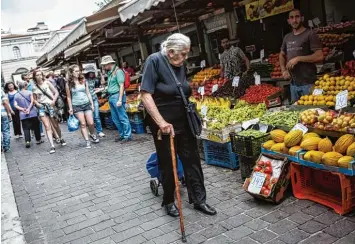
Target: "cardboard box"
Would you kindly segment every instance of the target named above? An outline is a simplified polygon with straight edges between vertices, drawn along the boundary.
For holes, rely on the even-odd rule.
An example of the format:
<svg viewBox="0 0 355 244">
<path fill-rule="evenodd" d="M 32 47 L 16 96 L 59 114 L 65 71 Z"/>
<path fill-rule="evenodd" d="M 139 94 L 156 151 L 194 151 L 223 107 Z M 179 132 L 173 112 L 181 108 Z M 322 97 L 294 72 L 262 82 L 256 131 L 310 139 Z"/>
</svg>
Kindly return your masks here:
<svg viewBox="0 0 355 244">
<path fill-rule="evenodd" d="M 253 176 L 254 170 L 251 176 L 251 178 L 247 178 L 244 183 L 243 187 L 249 194 L 258 199 L 265 200 L 265 201 L 278 204 L 279 203 L 284 199 L 285 193 L 287 189 L 290 182 L 290 162 L 287 157 L 284 157 L 275 155 L 261 154 L 258 160 L 256 161 L 258 162 L 264 157 L 266 157 L 272 160 L 276 160 L 281 161 L 282 164 L 277 182 L 273 184 L 271 189 L 270 190 L 270 194 L 267 196 L 260 194 L 253 193 L 248 191 L 249 186 Z"/>
</svg>

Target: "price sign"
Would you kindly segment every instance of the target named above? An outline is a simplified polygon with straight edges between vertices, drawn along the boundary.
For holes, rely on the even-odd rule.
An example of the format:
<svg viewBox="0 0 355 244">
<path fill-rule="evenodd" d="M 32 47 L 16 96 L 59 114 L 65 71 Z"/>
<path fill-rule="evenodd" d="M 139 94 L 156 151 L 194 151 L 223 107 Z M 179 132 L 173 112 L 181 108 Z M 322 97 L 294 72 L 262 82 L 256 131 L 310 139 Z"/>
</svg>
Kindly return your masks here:
<svg viewBox="0 0 355 244">
<path fill-rule="evenodd" d="M 249 128 L 251 125 L 256 124 L 259 122 L 259 118 L 258 118 L 256 119 L 255 119 L 243 122 L 242 124 L 242 128 L 245 129 Z"/>
<path fill-rule="evenodd" d="M 198 92 L 198 94 L 199 92 L 202 97 L 205 93 L 205 91 L 204 86 L 200 86 L 202 87 L 199 87 Z"/>
<path fill-rule="evenodd" d="M 341 92 L 336 95 L 336 102 L 335 109 L 338 110 L 342 108 L 347 107 L 348 97 L 348 92 L 349 91 L 345 90 Z"/>
<path fill-rule="evenodd" d="M 237 76 L 233 78 L 232 86 L 234 87 L 238 87 L 239 86 L 239 82 L 240 78 L 241 77 Z"/>
<path fill-rule="evenodd" d="M 322 95 L 323 91 L 323 89 L 317 89 L 319 88 L 315 89 L 314 88 L 313 95 Z"/>
<path fill-rule="evenodd" d="M 258 194 L 260 194 L 261 188 L 262 188 L 266 178 L 266 175 L 264 173 L 258 172 L 254 172 L 250 183 L 248 187 L 248 191 L 251 193 Z"/>
<path fill-rule="evenodd" d="M 206 117 L 208 109 L 208 107 L 204 105 L 201 107 L 201 114 L 205 117 Z"/>
<path fill-rule="evenodd" d="M 206 61 L 204 60 L 203 59 L 200 63 L 201 68 L 207 67 L 206 66 Z"/>
<path fill-rule="evenodd" d="M 140 93 L 141 89 L 141 86 L 138 86 L 138 90 Z"/>
<path fill-rule="evenodd" d="M 262 60 L 265 56 L 265 51 L 263 48 L 260 52 L 260 59 Z"/>
<path fill-rule="evenodd" d="M 268 128 L 268 125 L 260 124 L 259 125 L 259 131 L 262 132 L 266 133 Z"/>
<path fill-rule="evenodd" d="M 300 130 L 304 133 L 303 134 L 307 133 L 308 129 L 307 127 L 300 123 L 299 123 L 295 125 L 291 131 L 296 130 Z"/>
<path fill-rule="evenodd" d="M 214 84 L 216 85 L 213 85 L 212 89 L 212 93 L 213 93 L 218 90 L 218 84 Z"/>
<path fill-rule="evenodd" d="M 313 19 L 313 22 L 317 27 L 320 23 L 321 25 L 321 22 L 319 18 L 317 17 Z"/>
<path fill-rule="evenodd" d="M 256 75 L 254 76 L 255 78 L 255 85 L 260 85 L 261 83 L 261 79 L 260 75 Z"/>
<path fill-rule="evenodd" d="M 312 20 L 308 20 L 308 25 L 311 29 L 312 27 L 313 29 L 314 25 Z"/>
</svg>

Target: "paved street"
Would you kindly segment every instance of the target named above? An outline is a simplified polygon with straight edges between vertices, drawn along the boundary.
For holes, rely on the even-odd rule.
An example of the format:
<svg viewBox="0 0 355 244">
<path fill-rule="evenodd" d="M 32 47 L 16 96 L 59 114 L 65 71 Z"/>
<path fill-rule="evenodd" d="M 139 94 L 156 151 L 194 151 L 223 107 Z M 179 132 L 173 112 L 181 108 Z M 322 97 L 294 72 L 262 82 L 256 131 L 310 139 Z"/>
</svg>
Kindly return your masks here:
<svg viewBox="0 0 355 244">
<path fill-rule="evenodd" d="M 150 135 L 136 135 L 132 143 L 122 146 L 113 142 L 114 134 L 108 136 L 90 150 L 84 149 L 82 136 L 78 133 L 64 133 L 69 146 L 63 147 L 57 146 L 57 153 L 48 155 L 48 144 L 33 145 L 31 149 L 25 149 L 22 142 L 12 140 L 12 152 L 6 155 L 11 180 L 27 244 L 54 243 L 86 244 L 127 243 L 132 244 L 147 243 L 151 244 L 180 243 L 179 224 L 178 219 L 167 216 L 161 206 L 161 196 L 156 197 L 151 193 L 149 185 L 150 178 L 145 168 L 145 163 L 150 153 L 154 150 Z M 293 244 L 297 243 L 312 244 L 355 244 L 355 214 L 341 217 L 329 209 L 309 201 L 299 201 L 290 196 L 279 206 L 256 201 L 241 188 L 240 171 L 232 171 L 203 164 L 209 203 L 217 208 L 219 215 L 211 217 L 196 212 L 187 202 L 186 188 L 182 188 L 183 206 L 188 243 L 226 244 L 230 243 L 247 244 L 265 243 L 280 244 Z"/>
</svg>

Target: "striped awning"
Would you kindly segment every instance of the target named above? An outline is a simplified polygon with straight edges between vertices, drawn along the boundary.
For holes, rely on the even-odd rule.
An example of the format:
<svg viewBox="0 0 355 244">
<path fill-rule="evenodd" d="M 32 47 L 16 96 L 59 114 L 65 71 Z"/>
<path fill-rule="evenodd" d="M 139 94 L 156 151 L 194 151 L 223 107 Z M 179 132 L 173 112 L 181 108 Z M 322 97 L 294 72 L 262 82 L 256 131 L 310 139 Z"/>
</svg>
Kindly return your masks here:
<svg viewBox="0 0 355 244">
<path fill-rule="evenodd" d="M 149 10 L 151 7 L 156 6 L 160 3 L 166 1 L 164 0 L 129 0 L 131 1 L 126 1 L 126 3 L 122 6 L 118 8 L 118 11 L 121 21 L 124 22 L 129 19 L 133 17 L 139 15 L 137 14 L 142 13 L 146 10 Z"/>
</svg>

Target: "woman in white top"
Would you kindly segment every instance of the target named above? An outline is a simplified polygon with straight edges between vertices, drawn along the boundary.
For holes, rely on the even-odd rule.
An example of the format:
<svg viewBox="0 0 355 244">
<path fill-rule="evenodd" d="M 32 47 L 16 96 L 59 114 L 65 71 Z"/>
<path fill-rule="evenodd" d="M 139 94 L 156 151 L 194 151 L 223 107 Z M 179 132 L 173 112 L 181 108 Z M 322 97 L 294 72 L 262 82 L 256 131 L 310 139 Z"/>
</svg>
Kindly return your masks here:
<svg viewBox="0 0 355 244">
<path fill-rule="evenodd" d="M 66 90 L 69 109 L 69 115 L 75 114 L 76 118 L 80 121 L 81 132 L 86 142 L 86 148 L 91 148 L 91 144 L 89 138 L 87 127 L 88 126 L 90 132 L 90 136 L 94 143 L 98 143 L 99 139 L 97 138 L 94 123 L 93 114 L 94 108 L 94 104 L 86 81 L 84 77 L 81 73 L 78 65 L 71 65 L 68 70 L 68 81 L 66 85 Z"/>
<path fill-rule="evenodd" d="M 50 154 L 55 153 L 55 148 L 53 140 L 53 134 L 58 138 L 61 145 L 65 146 L 66 144 L 65 140 L 61 137 L 61 130 L 57 118 L 57 109 L 55 103 L 59 95 L 57 89 L 49 81 L 45 80 L 42 71 L 36 69 L 33 73 L 33 78 L 34 82 L 33 91 L 35 105 L 37 106 L 39 112 L 39 116 L 46 129 L 48 139 L 51 145 Z M 53 126 L 53 131 L 51 130 Z"/>
</svg>

